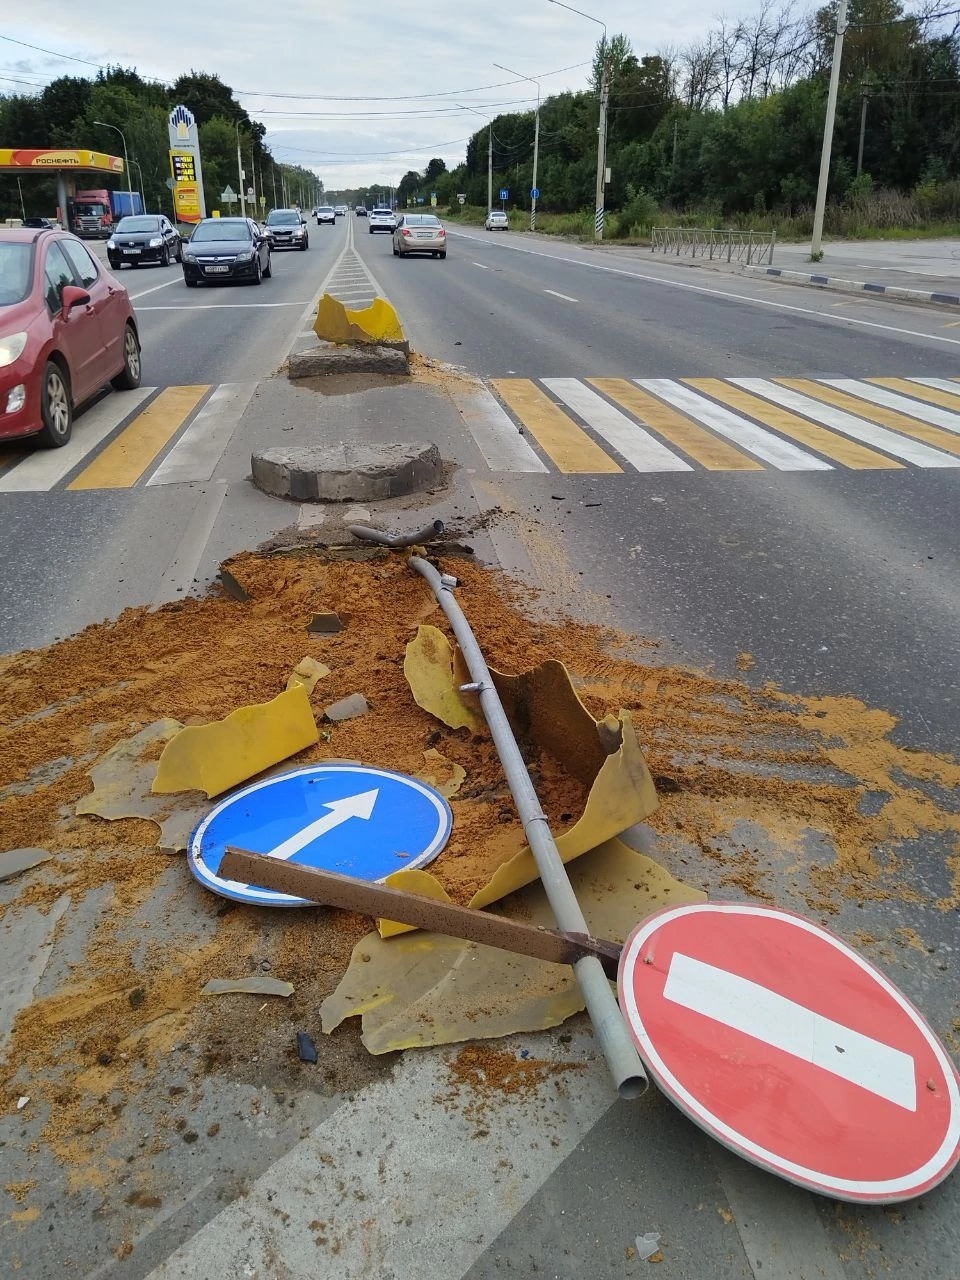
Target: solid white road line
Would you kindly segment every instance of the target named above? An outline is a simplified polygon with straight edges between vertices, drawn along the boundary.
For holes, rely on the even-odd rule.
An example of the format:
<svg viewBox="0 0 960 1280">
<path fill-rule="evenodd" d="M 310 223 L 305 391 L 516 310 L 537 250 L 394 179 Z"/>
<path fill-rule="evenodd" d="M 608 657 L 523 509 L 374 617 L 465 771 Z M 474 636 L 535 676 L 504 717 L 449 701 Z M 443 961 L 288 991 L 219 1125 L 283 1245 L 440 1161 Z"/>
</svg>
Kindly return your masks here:
<svg viewBox="0 0 960 1280">
<path fill-rule="evenodd" d="M 543 292 L 559 299 L 573 303 L 577 303 L 579 299 L 573 298 L 553 290 L 544 288 Z"/>
<path fill-rule="evenodd" d="M 54 450 L 39 449 L 0 477 L 0 492 L 26 492 L 49 491 L 71 471 L 151 395 L 156 391 L 156 387 L 141 387 L 135 391 L 109 394 L 101 401 L 83 413 L 75 423 L 71 439 L 64 447 Z"/>
<path fill-rule="evenodd" d="M 833 470 L 830 464 L 705 398 L 692 390 L 668 379 L 634 379 L 636 383 L 726 438 L 741 448 L 780 470 L 786 471 Z"/>
<path fill-rule="evenodd" d="M 664 989 L 664 999 L 737 1031 L 847 1081 L 912 1112 L 917 1110 L 915 1061 L 909 1054 L 835 1021 L 753 981 L 677 951 L 672 955 Z"/>
<path fill-rule="evenodd" d="M 181 482 L 203 481 L 211 479 L 217 464 L 258 384 L 253 381 L 222 384 L 217 387 L 186 430 L 147 481 L 148 487 Z"/>
<path fill-rule="evenodd" d="M 609 1079 L 591 1038 L 578 1036 L 563 1049 L 564 1060 L 587 1064 L 570 1088 L 559 1091 L 551 1079 L 532 1097 L 497 1096 L 495 1105 L 484 1106 L 479 1131 L 474 1094 L 459 1091 L 444 1062 L 458 1050 L 409 1052 L 398 1061 L 392 1077 L 369 1087 L 330 1116 L 150 1274 L 149 1280 L 200 1280 L 207 1277 L 275 1276 L 279 1258 L 285 1280 L 311 1280 L 320 1275 L 345 1280 L 368 1280 L 372 1277 L 428 1277 L 432 1280 L 459 1280 L 531 1199 L 612 1104 Z M 539 1043 L 538 1054 L 554 1053 L 548 1043 Z M 499 1041 L 498 1050 L 515 1051 L 509 1041 Z"/>
<path fill-rule="evenodd" d="M 544 385 L 585 420 L 588 425 L 640 472 L 668 472 L 693 471 L 692 467 L 633 421 L 575 378 L 547 378 L 541 380 Z"/>
<path fill-rule="evenodd" d="M 472 264 L 480 269 L 485 270 L 491 269 L 489 267 L 483 264 L 476 262 L 472 262 Z"/>
<path fill-rule="evenodd" d="M 151 606 L 157 608 L 170 601 L 181 598 L 189 592 L 193 585 L 201 559 L 208 543 L 227 492 L 228 485 L 226 481 L 214 481 L 197 490 L 197 500 L 192 514 L 185 528 L 173 558 L 161 579 Z"/>
<path fill-rule="evenodd" d="M 827 379 L 825 384 L 857 397 L 910 416 L 953 433 L 960 434 L 960 413 L 956 413 L 901 395 L 882 387 L 851 379 Z"/>
<path fill-rule="evenodd" d="M 518 429 L 488 389 L 458 386 L 447 390 L 449 395 L 489 467 L 494 471 L 529 473 L 545 473 L 549 470 L 520 433 Z"/>
<path fill-rule="evenodd" d="M 745 378 L 733 378 L 728 381 L 777 404 L 794 411 L 825 426 L 915 465 L 923 467 L 960 467 L 960 460 L 882 427 L 865 421 L 840 409 L 813 399 L 793 390 L 763 379 Z"/>
</svg>

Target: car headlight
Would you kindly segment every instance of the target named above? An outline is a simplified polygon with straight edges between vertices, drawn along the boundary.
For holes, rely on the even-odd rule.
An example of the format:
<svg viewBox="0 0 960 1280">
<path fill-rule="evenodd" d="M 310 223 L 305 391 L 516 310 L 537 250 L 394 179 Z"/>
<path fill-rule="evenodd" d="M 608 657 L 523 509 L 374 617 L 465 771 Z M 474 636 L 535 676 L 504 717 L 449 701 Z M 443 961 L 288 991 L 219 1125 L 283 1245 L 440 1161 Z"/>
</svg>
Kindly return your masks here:
<svg viewBox="0 0 960 1280">
<path fill-rule="evenodd" d="M 196 255 L 191 251 L 185 248 L 182 250 L 182 262 L 191 262 L 191 263 L 196 261 Z"/>
<path fill-rule="evenodd" d="M 253 260 L 254 256 L 254 250 L 249 250 L 237 254 L 235 260 L 238 263 L 246 263 Z"/>
<path fill-rule="evenodd" d="M 0 338 L 0 368 L 7 367 L 13 364 L 20 356 L 25 348 L 28 335 L 26 331 L 21 331 L 16 333 Z"/>
<path fill-rule="evenodd" d="M 112 237 L 107 240 L 106 247 L 109 250 L 113 250 L 117 247 L 114 240 Z"/>
<path fill-rule="evenodd" d="M 149 248 L 158 248 L 162 246 L 163 242 L 162 237 L 152 237 L 149 242 Z"/>
</svg>

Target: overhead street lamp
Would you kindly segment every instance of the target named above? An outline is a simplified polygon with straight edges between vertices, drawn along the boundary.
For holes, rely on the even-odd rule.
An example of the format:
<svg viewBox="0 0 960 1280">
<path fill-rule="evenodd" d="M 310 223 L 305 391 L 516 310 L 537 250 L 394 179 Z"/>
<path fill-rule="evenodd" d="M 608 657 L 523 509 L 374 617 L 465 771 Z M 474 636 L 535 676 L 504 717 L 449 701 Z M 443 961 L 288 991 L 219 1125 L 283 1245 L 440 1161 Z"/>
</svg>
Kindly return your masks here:
<svg viewBox="0 0 960 1280">
<path fill-rule="evenodd" d="M 132 177 L 130 169 L 130 165 L 127 156 L 127 147 L 123 131 L 117 126 L 108 123 L 103 121 L 96 120 L 92 123 L 97 126 L 109 128 L 120 134 L 123 147 L 125 166 L 128 183 L 129 211 L 133 214 L 132 185 Z"/>
<path fill-rule="evenodd" d="M 600 110 L 598 129 L 597 169 L 595 199 L 595 241 L 600 242 L 603 238 L 605 190 L 605 174 L 607 115 L 609 91 L 608 55 L 605 23 L 595 17 L 558 0 L 548 0 L 548 2 L 559 6 L 601 26 L 603 30 L 601 45 L 602 64 L 601 69 Z"/>
<path fill-rule="evenodd" d="M 487 196 L 487 214 L 492 210 L 492 184 L 493 162 L 492 135 L 492 118 L 488 122 L 488 173 Z M 477 114 L 486 119 L 481 112 L 477 111 L 473 108 L 462 104 L 456 104 L 462 108 Z"/>
<path fill-rule="evenodd" d="M 144 212 L 146 212 L 146 205 L 143 174 L 141 165 L 134 157 L 130 163 L 137 168 L 139 177 L 139 193 Z M 133 212 L 131 207 L 131 213 Z"/>
<path fill-rule="evenodd" d="M 246 217 L 246 205 L 244 187 L 244 171 L 242 166 L 241 149 L 239 130 L 239 121 L 235 121 L 235 127 L 237 143 L 237 158 L 238 172 L 239 194 L 241 217 Z"/>
<path fill-rule="evenodd" d="M 540 120 L 540 86 L 539 81 L 500 64 L 493 63 L 496 68 L 535 84 L 537 89 L 537 104 L 535 114 L 535 127 L 532 178 L 530 230 L 535 232 L 536 226 L 536 206 L 538 195 L 537 178 Z"/>
</svg>

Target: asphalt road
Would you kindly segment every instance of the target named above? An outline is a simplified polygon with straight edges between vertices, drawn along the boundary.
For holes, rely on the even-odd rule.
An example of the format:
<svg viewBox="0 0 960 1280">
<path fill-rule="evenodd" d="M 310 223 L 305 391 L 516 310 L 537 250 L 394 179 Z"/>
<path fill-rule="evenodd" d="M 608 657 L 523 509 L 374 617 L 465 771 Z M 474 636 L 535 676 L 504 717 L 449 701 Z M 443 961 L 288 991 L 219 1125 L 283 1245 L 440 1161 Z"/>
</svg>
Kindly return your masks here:
<svg viewBox="0 0 960 1280">
<path fill-rule="evenodd" d="M 623 250 L 582 247 L 472 230 L 452 230 L 447 260 L 393 258 L 389 241 L 350 217 L 334 229 L 311 226 L 311 251 L 275 256 L 275 277 L 260 288 L 185 289 L 176 269 L 123 273 L 143 324 L 145 384 L 158 389 L 200 388 L 167 437 L 131 480 L 107 456 L 111 442 L 135 428 L 142 411 L 109 394 L 77 421 L 77 438 L 88 442 L 63 475 L 8 445 L 0 454 L 0 527 L 9 549 L 0 572 L 0 623 L 5 651 L 37 646 L 124 607 L 203 587 L 221 556 L 267 537 L 298 514 L 250 489 L 250 444 L 307 438 L 307 400 L 270 376 L 308 327 L 308 309 L 346 248 L 397 306 L 414 349 L 482 379 L 498 415 L 508 408 L 514 465 L 487 466 L 490 438 L 443 402 L 417 390 L 343 397 L 326 426 L 340 438 L 389 439 L 414 423 L 460 464 L 457 497 L 480 495 L 537 522 L 573 580 L 586 584 L 593 618 L 661 641 L 663 657 L 733 675 L 744 650 L 754 658 L 750 679 L 805 693 L 850 693 L 899 717 L 897 740 L 919 750 L 955 752 L 960 694 L 960 552 L 956 517 L 960 430 L 930 421 L 903 457 L 889 453 L 892 405 L 874 404 L 859 456 L 836 426 L 843 402 L 828 402 L 823 437 L 796 437 L 786 414 L 794 396 L 862 394 L 865 379 L 928 379 L 931 393 L 960 369 L 960 327 L 949 312 L 806 292 L 765 280 L 700 273 Z M 341 1169 L 373 1198 L 378 1190 L 369 1154 L 388 1130 L 404 1149 L 416 1227 L 374 1260 L 351 1254 L 331 1276 L 455 1280 L 541 1275 L 604 1280 L 645 1273 L 623 1248 L 648 1229 L 666 1229 L 671 1244 L 657 1275 L 686 1280 L 863 1280 L 888 1273 L 955 1280 L 960 1247 L 957 1179 L 897 1213 L 842 1211 L 726 1156 L 653 1092 L 639 1105 L 614 1104 L 595 1055 L 578 1097 L 549 1114 L 550 1143 L 510 1107 L 490 1122 L 491 1168 L 500 1142 L 516 1156 L 516 1178 L 507 1188 L 481 1164 L 463 1174 L 462 1195 L 449 1194 L 465 1135 L 409 1119 L 437 1084 L 431 1054 L 420 1055 L 344 1109 L 306 1097 L 294 1118 L 271 1112 L 268 1131 L 241 1137 L 207 1169 L 198 1149 L 181 1205 L 141 1239 L 128 1261 L 101 1260 L 105 1228 L 60 1205 L 57 1231 L 71 1232 L 83 1275 L 191 1277 L 276 1274 L 254 1241 L 244 1264 L 224 1262 L 239 1229 L 218 1198 L 222 1181 L 241 1172 L 251 1183 L 250 1206 L 306 1186 L 314 1154 L 303 1133 L 337 1151 Z M 956 912 L 931 913 L 910 903 L 852 904 L 833 926 L 891 938 L 898 928 L 916 929 L 930 949 L 898 959 L 892 973 L 944 1034 L 956 1017 Z M 664 420 L 659 442 L 638 455 L 611 410 L 637 378 L 646 396 L 686 412 L 686 428 Z M 904 853 L 903 877 L 933 892 L 944 865 L 943 847 L 922 837 Z M 746 392 L 762 428 L 751 435 L 715 411 Z M 20 1273 L 34 1280 L 56 1273 L 57 1245 L 45 1238 Z M 289 1275 L 312 1275 L 316 1251 L 290 1232 Z M 495 541 L 485 549 L 506 562 L 511 548 Z M 549 401 L 566 415 L 551 435 Z M 705 396 L 713 435 L 703 438 Z M 822 381 L 786 389 L 780 379 Z M 728 1204 L 737 1228 L 714 1207 Z M 341 1213 L 370 1215 L 370 1203 Z"/>
</svg>

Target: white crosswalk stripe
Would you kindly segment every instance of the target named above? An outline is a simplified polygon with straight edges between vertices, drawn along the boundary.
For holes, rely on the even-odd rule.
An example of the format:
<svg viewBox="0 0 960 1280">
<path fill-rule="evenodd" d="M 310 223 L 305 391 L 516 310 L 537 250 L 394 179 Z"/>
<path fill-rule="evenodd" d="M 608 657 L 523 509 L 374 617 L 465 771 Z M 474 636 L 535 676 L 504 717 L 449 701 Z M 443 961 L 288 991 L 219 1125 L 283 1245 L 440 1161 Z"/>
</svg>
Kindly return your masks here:
<svg viewBox="0 0 960 1280">
<path fill-rule="evenodd" d="M 960 417 L 955 413 L 893 392 L 885 388 L 849 379 L 828 379 L 824 384 L 875 404 L 940 427 L 956 434 L 960 434 Z"/>
<path fill-rule="evenodd" d="M 692 467 L 624 414 L 576 379 L 560 378 L 545 378 L 543 384 L 583 418 L 589 426 L 639 471 L 651 472 L 692 471 Z"/>
<path fill-rule="evenodd" d="M 193 421 L 147 481 L 148 486 L 209 480 L 257 386 L 256 381 L 218 385 Z"/>
</svg>

